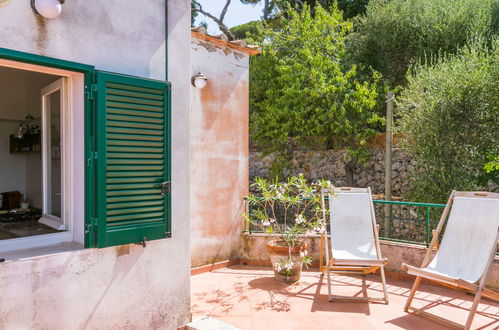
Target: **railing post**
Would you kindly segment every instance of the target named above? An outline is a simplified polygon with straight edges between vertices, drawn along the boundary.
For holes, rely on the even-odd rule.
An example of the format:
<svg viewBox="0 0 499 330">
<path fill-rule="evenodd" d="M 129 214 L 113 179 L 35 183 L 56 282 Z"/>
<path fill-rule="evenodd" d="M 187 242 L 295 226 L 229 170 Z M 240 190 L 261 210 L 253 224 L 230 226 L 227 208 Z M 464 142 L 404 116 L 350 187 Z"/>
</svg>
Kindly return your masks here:
<svg viewBox="0 0 499 330">
<path fill-rule="evenodd" d="M 387 95 L 387 110 L 386 119 L 387 117 L 386 126 L 386 135 L 385 158 L 385 201 L 391 201 L 392 183 L 392 152 L 393 142 L 392 129 L 394 98 L 394 93 L 390 90 Z M 384 225 L 384 237 L 388 238 L 390 233 L 390 218 L 385 218 Z M 385 214 L 391 213 L 391 205 L 387 204 L 385 207 Z"/>
<path fill-rule="evenodd" d="M 427 206 L 426 209 L 426 245 L 428 248 L 431 239 L 430 234 L 431 236 L 430 219 L 430 206 Z"/>
</svg>

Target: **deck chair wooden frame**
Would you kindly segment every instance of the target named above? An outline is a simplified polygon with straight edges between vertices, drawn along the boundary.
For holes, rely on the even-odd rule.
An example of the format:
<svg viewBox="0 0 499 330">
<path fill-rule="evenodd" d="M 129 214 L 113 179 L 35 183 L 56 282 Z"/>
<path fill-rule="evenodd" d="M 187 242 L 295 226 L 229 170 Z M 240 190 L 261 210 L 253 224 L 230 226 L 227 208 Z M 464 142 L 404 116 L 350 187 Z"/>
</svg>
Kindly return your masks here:
<svg viewBox="0 0 499 330">
<path fill-rule="evenodd" d="M 417 276 L 404 308 L 405 312 L 411 311 L 418 315 L 422 315 L 439 322 L 456 327 L 466 329 L 470 329 L 474 317 L 479 303 L 482 296 L 499 301 L 499 293 L 484 287 L 492 266 L 497 249 L 497 239 L 499 239 L 499 232 L 496 239 L 496 243 L 490 251 L 483 251 L 489 255 L 485 270 L 478 281 L 474 283 L 469 282 L 463 279 L 453 278 L 429 272 L 424 269 L 429 265 L 434 255 L 433 251 L 438 251 L 439 245 L 439 238 L 446 220 L 450 213 L 455 197 L 461 197 L 486 198 L 499 199 L 499 193 L 477 192 L 462 192 L 452 191 L 452 192 L 442 214 L 436 229 L 433 232 L 433 236 L 422 264 L 421 268 L 414 267 L 403 263 L 401 268 L 409 274 Z M 460 324 L 425 311 L 411 306 L 411 303 L 420 284 L 423 278 L 433 281 L 454 289 L 463 290 L 473 293 L 475 297 L 466 322 L 464 326 Z"/>
<path fill-rule="evenodd" d="M 371 192 L 370 188 L 360 188 L 342 187 L 340 188 L 334 188 L 334 192 L 339 193 L 367 193 L 371 202 L 370 205 L 370 214 L 374 239 L 374 243 L 377 256 L 377 260 L 367 259 L 363 260 L 353 259 L 338 259 L 332 254 L 330 259 L 329 248 L 330 243 L 332 248 L 333 241 L 329 243 L 327 237 L 333 238 L 326 231 L 321 235 L 320 244 L 320 271 L 327 276 L 328 288 L 328 298 L 329 302 L 335 301 L 366 302 L 382 302 L 388 305 L 388 297 L 386 285 L 386 280 L 383 266 L 387 263 L 387 259 L 382 259 L 378 235 L 379 227 L 376 223 L 374 209 Z M 332 295 L 331 282 L 331 274 L 356 275 L 360 275 L 364 276 L 371 273 L 375 273 L 379 268 L 381 277 L 384 296 L 383 298 L 365 297 L 354 297 L 338 296 Z M 331 190 L 323 189 L 321 193 L 322 202 L 323 221 L 327 221 L 325 198 L 335 198 L 331 194 Z M 329 215 L 329 221 L 331 221 L 331 209 Z"/>
</svg>

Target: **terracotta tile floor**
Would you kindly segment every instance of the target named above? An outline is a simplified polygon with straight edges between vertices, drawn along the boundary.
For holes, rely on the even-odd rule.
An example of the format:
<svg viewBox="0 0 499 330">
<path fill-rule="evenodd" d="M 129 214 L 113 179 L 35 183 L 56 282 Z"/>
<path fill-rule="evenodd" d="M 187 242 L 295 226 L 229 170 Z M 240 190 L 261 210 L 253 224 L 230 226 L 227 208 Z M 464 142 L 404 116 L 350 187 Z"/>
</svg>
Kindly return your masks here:
<svg viewBox="0 0 499 330">
<path fill-rule="evenodd" d="M 327 302 L 327 283 L 325 277 L 321 282 L 321 274 L 317 272 L 304 272 L 300 281 L 292 285 L 288 285 L 275 281 L 271 270 L 260 268 L 231 267 L 197 275 L 191 277 L 193 320 L 201 316 L 208 315 L 231 325 L 244 329 L 270 329 L 274 330 L 301 329 L 448 329 L 440 323 L 418 316 L 406 313 L 403 310 L 412 283 L 400 280 L 388 279 L 389 305 L 374 303 Z M 416 307 L 426 307 L 427 311 L 463 324 L 467 316 L 466 309 L 470 307 L 472 296 L 446 288 L 422 284 L 412 305 Z M 482 300 L 474 320 L 473 329 L 499 329 L 499 305 L 487 300 Z M 362 277 L 335 276 L 333 278 L 333 289 L 336 294 L 362 295 Z M 373 297 L 383 297 L 378 275 L 366 276 L 367 293 Z"/>
</svg>

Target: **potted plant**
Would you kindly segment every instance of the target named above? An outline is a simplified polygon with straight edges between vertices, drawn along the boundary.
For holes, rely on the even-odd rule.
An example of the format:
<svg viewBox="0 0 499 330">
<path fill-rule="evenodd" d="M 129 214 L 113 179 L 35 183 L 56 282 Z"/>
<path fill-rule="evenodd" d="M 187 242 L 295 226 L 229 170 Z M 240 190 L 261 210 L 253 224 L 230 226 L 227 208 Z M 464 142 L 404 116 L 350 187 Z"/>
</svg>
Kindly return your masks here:
<svg viewBox="0 0 499 330">
<path fill-rule="evenodd" d="M 249 211 L 246 215 L 246 219 L 252 227 L 257 226 L 265 232 L 272 235 L 273 239 L 266 244 L 276 279 L 288 283 L 294 282 L 299 280 L 303 265 L 307 267 L 311 264 L 312 260 L 308 253 L 306 244 L 304 240 L 305 236 L 323 232 L 325 228 L 322 203 L 320 192 L 322 188 L 330 187 L 330 183 L 323 180 L 310 185 L 301 173 L 298 177 L 290 177 L 286 182 L 279 182 L 278 179 L 271 181 L 257 177 L 252 185 L 256 192 L 247 198 L 250 205 Z"/>
</svg>

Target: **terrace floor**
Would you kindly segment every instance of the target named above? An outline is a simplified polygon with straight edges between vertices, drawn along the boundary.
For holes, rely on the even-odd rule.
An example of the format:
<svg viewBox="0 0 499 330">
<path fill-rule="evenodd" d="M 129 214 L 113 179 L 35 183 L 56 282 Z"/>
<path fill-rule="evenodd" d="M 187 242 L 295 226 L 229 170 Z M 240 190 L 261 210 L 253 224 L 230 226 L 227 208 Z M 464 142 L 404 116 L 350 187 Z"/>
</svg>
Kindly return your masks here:
<svg viewBox="0 0 499 330">
<path fill-rule="evenodd" d="M 349 302 L 328 302 L 326 279 L 321 277 L 321 272 L 304 271 L 299 282 L 289 285 L 274 280 L 272 271 L 268 269 L 237 266 L 191 276 L 193 320 L 207 315 L 241 329 L 271 329 L 275 330 L 298 329 L 448 329 L 448 327 L 429 319 L 403 312 L 403 308 L 413 282 L 388 278 L 389 304 Z M 463 324 L 468 314 L 467 310 L 471 305 L 473 296 L 442 287 L 422 283 L 412 305 L 419 308 L 426 307 L 427 311 Z M 499 305 L 483 298 L 473 323 L 472 329 L 499 329 Z M 361 277 L 332 275 L 333 292 L 338 295 L 365 295 Z M 368 275 L 364 284 L 368 294 L 373 297 L 382 297 L 382 289 L 378 275 Z"/>
</svg>

